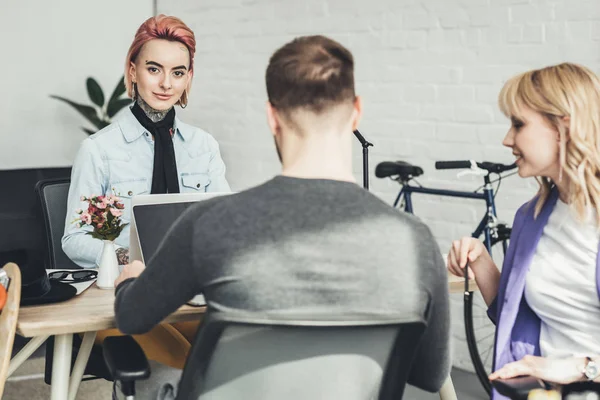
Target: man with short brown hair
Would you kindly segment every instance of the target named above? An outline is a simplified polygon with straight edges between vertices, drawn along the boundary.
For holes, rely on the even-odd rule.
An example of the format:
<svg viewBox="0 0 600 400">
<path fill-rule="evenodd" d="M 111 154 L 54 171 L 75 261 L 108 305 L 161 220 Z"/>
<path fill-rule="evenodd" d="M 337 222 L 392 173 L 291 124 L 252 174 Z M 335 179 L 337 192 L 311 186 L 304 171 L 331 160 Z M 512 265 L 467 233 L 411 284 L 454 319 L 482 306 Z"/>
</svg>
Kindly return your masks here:
<svg viewBox="0 0 600 400">
<path fill-rule="evenodd" d="M 116 309 L 117 326 L 125 333 L 144 333 L 196 294 L 203 293 L 210 309 L 220 311 L 249 311 L 330 315 L 390 313 L 427 320 L 427 326 L 412 364 L 408 382 L 429 391 L 438 391 L 449 373 L 449 318 L 447 273 L 437 245 L 429 229 L 413 216 L 397 211 L 357 185 L 352 172 L 352 132 L 357 128 L 361 115 L 361 100 L 354 93 L 353 56 L 341 44 L 322 36 L 297 38 L 276 51 L 271 58 L 266 75 L 268 99 L 267 117 L 283 167 L 281 174 L 261 185 L 239 193 L 193 205 L 179 218 L 146 269 L 140 262 L 128 265 L 117 282 Z"/>
</svg>

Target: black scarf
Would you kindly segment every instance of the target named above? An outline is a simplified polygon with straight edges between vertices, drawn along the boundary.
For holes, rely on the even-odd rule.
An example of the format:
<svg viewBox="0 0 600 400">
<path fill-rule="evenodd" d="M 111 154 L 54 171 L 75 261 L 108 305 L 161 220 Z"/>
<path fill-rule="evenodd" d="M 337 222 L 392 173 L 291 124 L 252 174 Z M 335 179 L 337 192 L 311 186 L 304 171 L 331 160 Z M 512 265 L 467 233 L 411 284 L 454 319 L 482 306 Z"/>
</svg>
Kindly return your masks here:
<svg viewBox="0 0 600 400">
<path fill-rule="evenodd" d="M 136 102 L 131 109 L 133 114 L 143 127 L 153 135 L 154 139 L 154 158 L 151 194 L 172 193 L 180 193 L 175 155 L 171 132 L 173 128 L 175 113 L 174 107 L 169 111 L 163 120 L 156 122 L 151 121 Z"/>
</svg>

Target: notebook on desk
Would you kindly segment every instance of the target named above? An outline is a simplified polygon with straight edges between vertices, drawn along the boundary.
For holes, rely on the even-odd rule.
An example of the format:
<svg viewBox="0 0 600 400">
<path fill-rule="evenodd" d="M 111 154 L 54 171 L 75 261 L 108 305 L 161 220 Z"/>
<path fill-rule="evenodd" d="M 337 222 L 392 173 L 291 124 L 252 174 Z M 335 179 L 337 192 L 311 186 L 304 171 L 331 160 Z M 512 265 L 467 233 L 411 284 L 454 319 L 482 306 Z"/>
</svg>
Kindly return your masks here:
<svg viewBox="0 0 600 400">
<path fill-rule="evenodd" d="M 174 222 L 191 206 L 200 201 L 231 194 L 232 193 L 204 193 L 200 194 L 181 194 L 147 195 L 134 197 L 132 205 L 132 214 L 130 232 L 130 261 L 139 260 L 145 263 L 151 259 Z M 197 295 L 187 304 L 201 306 L 206 304 L 203 295 Z"/>
</svg>

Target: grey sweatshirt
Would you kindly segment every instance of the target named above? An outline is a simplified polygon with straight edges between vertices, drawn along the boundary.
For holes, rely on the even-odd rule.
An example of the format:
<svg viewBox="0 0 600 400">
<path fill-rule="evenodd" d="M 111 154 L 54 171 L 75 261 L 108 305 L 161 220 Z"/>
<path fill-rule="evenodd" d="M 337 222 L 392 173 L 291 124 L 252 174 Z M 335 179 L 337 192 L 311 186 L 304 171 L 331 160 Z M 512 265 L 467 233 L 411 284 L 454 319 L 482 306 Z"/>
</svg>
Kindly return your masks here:
<svg viewBox="0 0 600 400">
<path fill-rule="evenodd" d="M 247 311 L 332 314 L 355 313 L 391 313 L 422 318 L 428 322 L 408 382 L 429 391 L 438 391 L 448 374 L 450 366 L 448 285 L 447 274 L 439 249 L 428 227 L 411 215 L 399 212 L 355 184 L 333 180 L 303 179 L 278 176 L 264 184 L 234 195 L 200 202 L 187 209 L 172 226 L 140 277 L 123 282 L 117 289 L 115 308 L 118 328 L 124 333 L 137 334 L 146 332 L 198 293 L 203 293 L 210 311 Z"/>
</svg>

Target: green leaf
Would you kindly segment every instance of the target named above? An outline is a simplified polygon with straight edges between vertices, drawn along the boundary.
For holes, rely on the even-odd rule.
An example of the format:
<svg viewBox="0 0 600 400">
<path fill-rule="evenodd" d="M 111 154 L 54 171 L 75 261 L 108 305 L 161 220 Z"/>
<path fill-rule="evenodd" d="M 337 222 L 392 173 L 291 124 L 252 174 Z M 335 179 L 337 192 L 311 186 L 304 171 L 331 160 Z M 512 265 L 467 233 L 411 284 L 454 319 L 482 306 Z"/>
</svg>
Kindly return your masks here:
<svg viewBox="0 0 600 400">
<path fill-rule="evenodd" d="M 88 94 L 93 103 L 99 107 L 103 107 L 105 99 L 103 92 L 100 86 L 94 78 L 90 77 L 86 80 L 86 83 Z"/>
<path fill-rule="evenodd" d="M 112 98 L 108 105 L 107 110 L 107 114 L 109 118 L 111 118 L 115 115 L 116 115 L 118 111 L 132 103 L 132 100 L 128 98 L 125 98 L 121 99 L 117 99 L 113 101 Z"/>
<path fill-rule="evenodd" d="M 102 129 L 107 126 L 111 124 L 110 123 L 103 120 L 99 120 L 96 125 L 100 131 L 100 129 Z"/>
<path fill-rule="evenodd" d="M 119 81 L 112 94 L 109 101 L 109 105 L 121 97 L 126 91 L 126 89 L 124 81 L 124 76 L 122 76 Z"/>
<path fill-rule="evenodd" d="M 92 135 L 96 133 L 96 131 L 82 127 L 82 130 L 88 134 L 88 135 Z"/>
<path fill-rule="evenodd" d="M 81 114 L 91 122 L 96 128 L 101 129 L 109 124 L 102 120 L 98 117 L 96 109 L 94 107 L 80 104 L 59 96 L 50 95 L 50 97 L 64 102 L 68 104 L 77 110 Z"/>
</svg>

